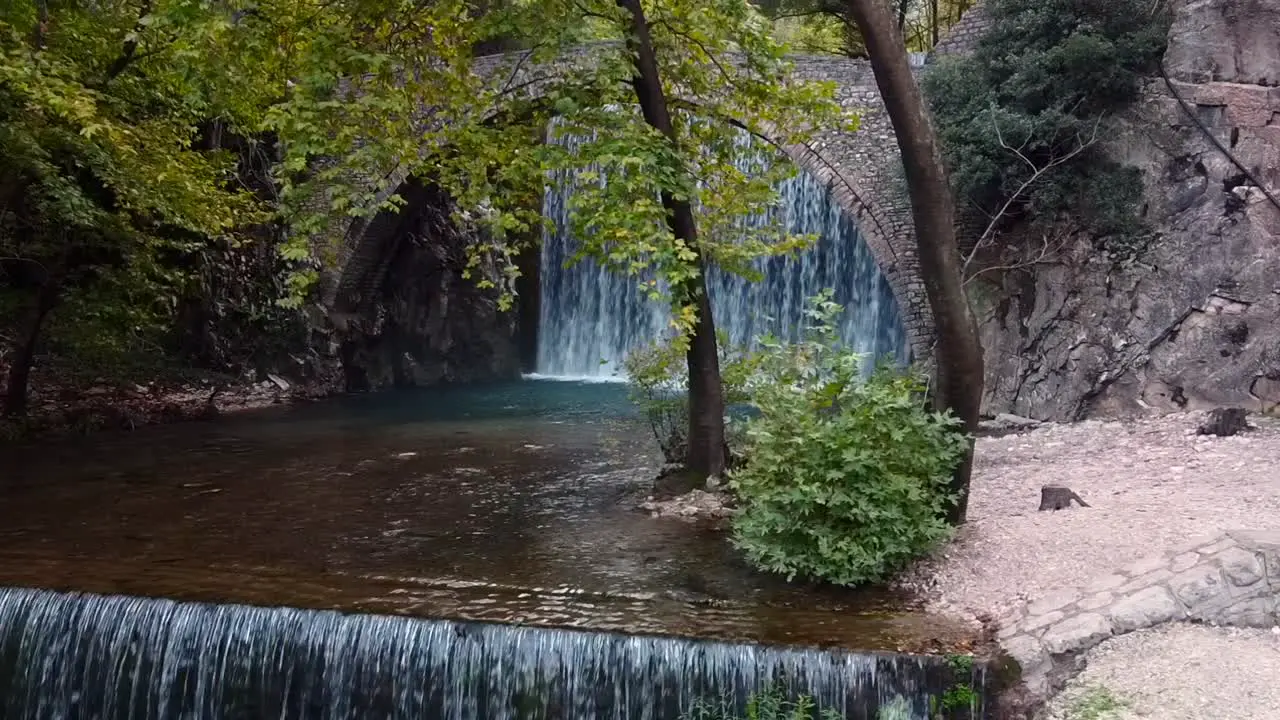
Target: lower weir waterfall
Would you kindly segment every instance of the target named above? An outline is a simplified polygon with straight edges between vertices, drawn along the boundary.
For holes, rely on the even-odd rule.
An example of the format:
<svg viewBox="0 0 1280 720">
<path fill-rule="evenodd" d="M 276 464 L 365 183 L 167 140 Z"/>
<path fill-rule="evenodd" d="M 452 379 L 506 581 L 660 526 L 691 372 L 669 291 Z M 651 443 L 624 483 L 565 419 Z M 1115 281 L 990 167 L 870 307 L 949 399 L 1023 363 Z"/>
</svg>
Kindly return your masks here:
<svg viewBox="0 0 1280 720">
<path fill-rule="evenodd" d="M 896 706 L 894 718 L 923 719 L 950 682 L 943 658 L 863 654 L 741 645 L 692 640 L 293 609 L 188 603 L 132 597 L 58 593 L 26 589 L 0 589 L 0 716 L 10 720 L 61 718 L 163 719 L 272 718 L 507 720 L 677 720 L 700 698 L 741 700 L 748 691 L 778 682 L 852 718 L 875 720 L 879 707 Z"/>
<path fill-rule="evenodd" d="M 834 300 L 847 308 L 840 334 L 845 345 L 874 359 L 889 355 L 906 360 L 905 337 L 894 296 L 851 217 L 844 213 L 827 188 L 803 171 L 778 187 L 781 200 L 769 213 L 782 213 L 782 221 L 791 233 L 818 235 L 818 243 L 801 252 L 760 261 L 764 278 L 759 284 L 712 268 L 708 278 L 716 323 L 736 345 L 750 345 L 756 337 L 768 333 L 793 340 L 804 325 L 803 308 L 806 299 L 827 288 L 834 290 Z M 608 272 L 588 258 L 565 268 L 579 245 L 568 229 L 571 178 L 556 178 L 544 197 L 544 215 L 556 221 L 555 230 L 544 233 L 540 260 L 541 272 L 536 372 L 545 376 L 604 377 L 620 374 L 622 361 L 630 349 L 660 337 L 668 328 L 668 314 L 663 304 L 645 299 L 637 289 L 637 278 Z M 766 216 L 746 220 L 764 223 Z"/>
</svg>

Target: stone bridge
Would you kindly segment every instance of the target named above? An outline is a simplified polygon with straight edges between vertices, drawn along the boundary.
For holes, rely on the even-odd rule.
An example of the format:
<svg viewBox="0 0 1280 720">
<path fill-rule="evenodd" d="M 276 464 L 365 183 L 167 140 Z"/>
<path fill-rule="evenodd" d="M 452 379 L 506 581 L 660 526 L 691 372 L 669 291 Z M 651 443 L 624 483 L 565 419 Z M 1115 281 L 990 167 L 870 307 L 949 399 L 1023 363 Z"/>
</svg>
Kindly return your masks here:
<svg viewBox="0 0 1280 720">
<path fill-rule="evenodd" d="M 933 342 L 933 323 L 919 273 L 910 207 L 895 138 L 868 61 L 829 55 L 791 56 L 794 74 L 802 79 L 834 82 L 837 100 L 844 109 L 856 111 L 862 119 L 857 132 L 823 131 L 810 145 L 785 149 L 796 165 L 829 187 L 835 199 L 856 222 L 895 295 L 913 355 L 923 359 L 930 354 Z M 368 221 L 356 220 L 344 232 L 335 267 L 322 280 L 324 307 L 339 328 L 364 312 L 386 274 L 391 258 L 390 239 L 400 225 L 395 213 L 383 213 Z M 476 72 L 499 78 L 506 88 L 519 88 L 536 96 L 538 86 L 565 72 L 581 57 L 590 62 L 589 49 L 570 54 L 548 68 L 525 62 L 524 52 L 478 58 Z M 407 170 L 390 172 L 391 182 L 384 194 L 406 191 Z M 951 42 L 946 52 L 963 52 L 965 43 Z M 923 69 L 926 58 L 915 56 L 912 63 Z"/>
</svg>

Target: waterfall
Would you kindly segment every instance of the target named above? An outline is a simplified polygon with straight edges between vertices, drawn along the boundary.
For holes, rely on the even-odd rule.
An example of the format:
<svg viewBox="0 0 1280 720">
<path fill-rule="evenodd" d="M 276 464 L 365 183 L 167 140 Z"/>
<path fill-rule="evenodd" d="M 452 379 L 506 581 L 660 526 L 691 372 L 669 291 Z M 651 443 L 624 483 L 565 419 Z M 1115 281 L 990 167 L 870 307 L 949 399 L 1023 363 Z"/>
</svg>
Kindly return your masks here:
<svg viewBox="0 0 1280 720">
<path fill-rule="evenodd" d="M 10 720 L 57 718 L 185 719 L 218 718 L 383 718 L 471 720 L 676 720 L 699 698 L 736 697 L 777 680 L 850 718 L 875 719 L 879 705 L 898 705 L 897 717 L 922 720 L 950 680 L 944 660 L 925 656 L 874 655 L 554 629 L 291 609 L 175 602 L 167 600 L 0 588 L 0 716 Z"/>
<path fill-rule="evenodd" d="M 779 185 L 779 205 L 758 217 L 743 220 L 747 223 L 765 223 L 776 212 L 791 233 L 818 235 L 817 244 L 799 253 L 758 261 L 764 277 L 758 284 L 713 268 L 707 275 L 716 323 L 735 344 L 751 346 L 755 338 L 766 333 L 794 340 L 804 324 L 802 312 L 804 301 L 827 287 L 834 291 L 834 299 L 846 308 L 840 335 L 845 346 L 876 359 L 889 354 L 904 362 L 908 350 L 894 295 L 852 220 L 840 207 L 828 189 L 803 171 Z M 580 377 L 621 375 L 621 361 L 631 349 L 661 336 L 668 328 L 668 313 L 661 303 L 649 301 L 638 292 L 638 278 L 608 272 L 588 258 L 568 268 L 563 267 L 579 246 L 569 231 L 569 202 L 575 177 L 564 175 L 552 178 L 544 197 L 543 214 L 554 221 L 554 230 L 544 231 L 540 262 L 541 271 L 536 371 L 541 375 Z M 572 145 L 574 138 L 560 138 L 555 141 Z"/>
</svg>

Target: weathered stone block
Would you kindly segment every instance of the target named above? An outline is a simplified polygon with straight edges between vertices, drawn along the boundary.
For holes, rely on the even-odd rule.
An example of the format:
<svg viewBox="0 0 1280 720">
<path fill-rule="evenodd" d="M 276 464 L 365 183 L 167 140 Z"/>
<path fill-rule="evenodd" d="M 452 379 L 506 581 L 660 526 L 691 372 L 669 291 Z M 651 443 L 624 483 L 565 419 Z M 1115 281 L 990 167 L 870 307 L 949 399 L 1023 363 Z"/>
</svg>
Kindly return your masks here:
<svg viewBox="0 0 1280 720">
<path fill-rule="evenodd" d="M 1270 531 L 1257 531 L 1235 530 L 1229 533 L 1239 544 L 1244 549 L 1260 554 L 1266 575 L 1275 590 L 1280 591 L 1280 532 Z"/>
<path fill-rule="evenodd" d="M 1066 615 L 1061 611 L 1052 611 L 1048 613 L 1037 615 L 1031 615 L 1022 622 L 1021 626 L 1024 631 L 1031 632 L 1057 622 L 1063 619 Z"/>
<path fill-rule="evenodd" d="M 1115 590 L 1116 594 L 1121 595 L 1126 595 L 1155 584 L 1164 582 L 1174 577 L 1174 573 L 1168 569 L 1163 568 L 1138 577 L 1131 581 L 1121 586 Z"/>
<path fill-rule="evenodd" d="M 1080 593 L 1076 588 L 1065 588 L 1051 592 L 1030 604 L 1028 608 L 1028 614 L 1032 616 L 1039 615 L 1061 608 L 1079 599 Z"/>
<path fill-rule="evenodd" d="M 1170 560 L 1165 556 L 1159 555 L 1144 558 L 1124 567 L 1121 572 L 1131 577 L 1141 576 L 1167 566 Z"/>
<path fill-rule="evenodd" d="M 1262 565 L 1255 553 L 1238 548 L 1232 548 L 1221 553 L 1218 557 L 1223 573 L 1230 583 L 1238 587 L 1245 587 L 1253 585 L 1263 578 L 1264 572 Z"/>
<path fill-rule="evenodd" d="M 1077 607 L 1082 610 L 1094 610 L 1105 606 L 1113 602 L 1115 597 L 1111 592 L 1103 591 L 1087 597 L 1077 603 Z"/>
<path fill-rule="evenodd" d="M 1106 617 L 1097 613 L 1082 613 L 1049 628 L 1041 638 L 1041 642 L 1046 650 L 1053 655 L 1087 649 L 1112 635 L 1112 626 Z"/>
<path fill-rule="evenodd" d="M 1153 586 L 1118 601 L 1108 611 L 1114 632 L 1121 633 L 1141 629 L 1178 618 L 1184 615 L 1184 611 L 1174 598 L 1168 589 L 1163 586 Z"/>
<path fill-rule="evenodd" d="M 1186 552 L 1174 557 L 1170 564 L 1170 569 L 1174 572 L 1181 572 L 1190 569 L 1200 562 L 1201 556 L 1195 552 Z"/>
<path fill-rule="evenodd" d="M 1207 545 L 1198 548 L 1197 551 L 1202 555 L 1214 555 L 1226 549 L 1233 547 L 1237 545 L 1237 541 L 1230 536 L 1225 536 Z"/>
<path fill-rule="evenodd" d="M 1280 531 L 1256 530 L 1231 530 L 1228 535 L 1237 543 L 1247 549 L 1280 553 Z"/>
<path fill-rule="evenodd" d="M 1211 620 L 1219 624 L 1240 627 L 1272 627 L 1277 623 L 1276 598 L 1268 596 L 1243 600 L 1219 611 Z"/>
<path fill-rule="evenodd" d="M 1217 567 L 1206 567 L 1187 571 L 1171 579 L 1169 583 L 1178 599 L 1192 612 L 1193 617 L 1198 617 L 1203 609 L 1225 599 L 1225 585 Z"/>
<path fill-rule="evenodd" d="M 1123 584 L 1128 580 L 1127 576 L 1116 573 L 1113 573 L 1096 579 L 1085 588 L 1085 592 L 1091 593 L 1095 593 L 1115 588 Z"/>
<path fill-rule="evenodd" d="M 1026 635 L 1019 635 L 1002 642 L 1002 646 L 1005 652 L 1021 666 L 1023 677 L 1040 675 L 1042 677 L 1049 667 L 1049 655 L 1044 646 L 1033 637 Z"/>
</svg>

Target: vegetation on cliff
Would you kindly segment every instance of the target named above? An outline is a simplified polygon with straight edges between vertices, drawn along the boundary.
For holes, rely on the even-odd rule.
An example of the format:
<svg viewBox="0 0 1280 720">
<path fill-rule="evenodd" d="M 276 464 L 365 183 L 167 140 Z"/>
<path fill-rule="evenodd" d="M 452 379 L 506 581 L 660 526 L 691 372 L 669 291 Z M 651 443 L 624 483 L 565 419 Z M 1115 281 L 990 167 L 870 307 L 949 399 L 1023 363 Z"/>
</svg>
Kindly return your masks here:
<svg viewBox="0 0 1280 720">
<path fill-rule="evenodd" d="M 989 0 L 985 5 L 991 24 L 972 56 L 943 58 L 922 80 L 944 150 L 959 208 L 977 229 L 994 220 L 1000 230 L 1016 219 L 1063 224 L 1092 234 L 1107 248 L 1128 252 L 1141 242 L 1144 231 L 1141 219 L 1142 182 L 1137 170 L 1109 158 L 1100 144 L 1107 119 L 1137 97 L 1144 76 L 1153 75 L 1166 41 L 1168 23 L 1162 4 L 1136 0 L 1079 3 L 1072 0 Z"/>
</svg>

